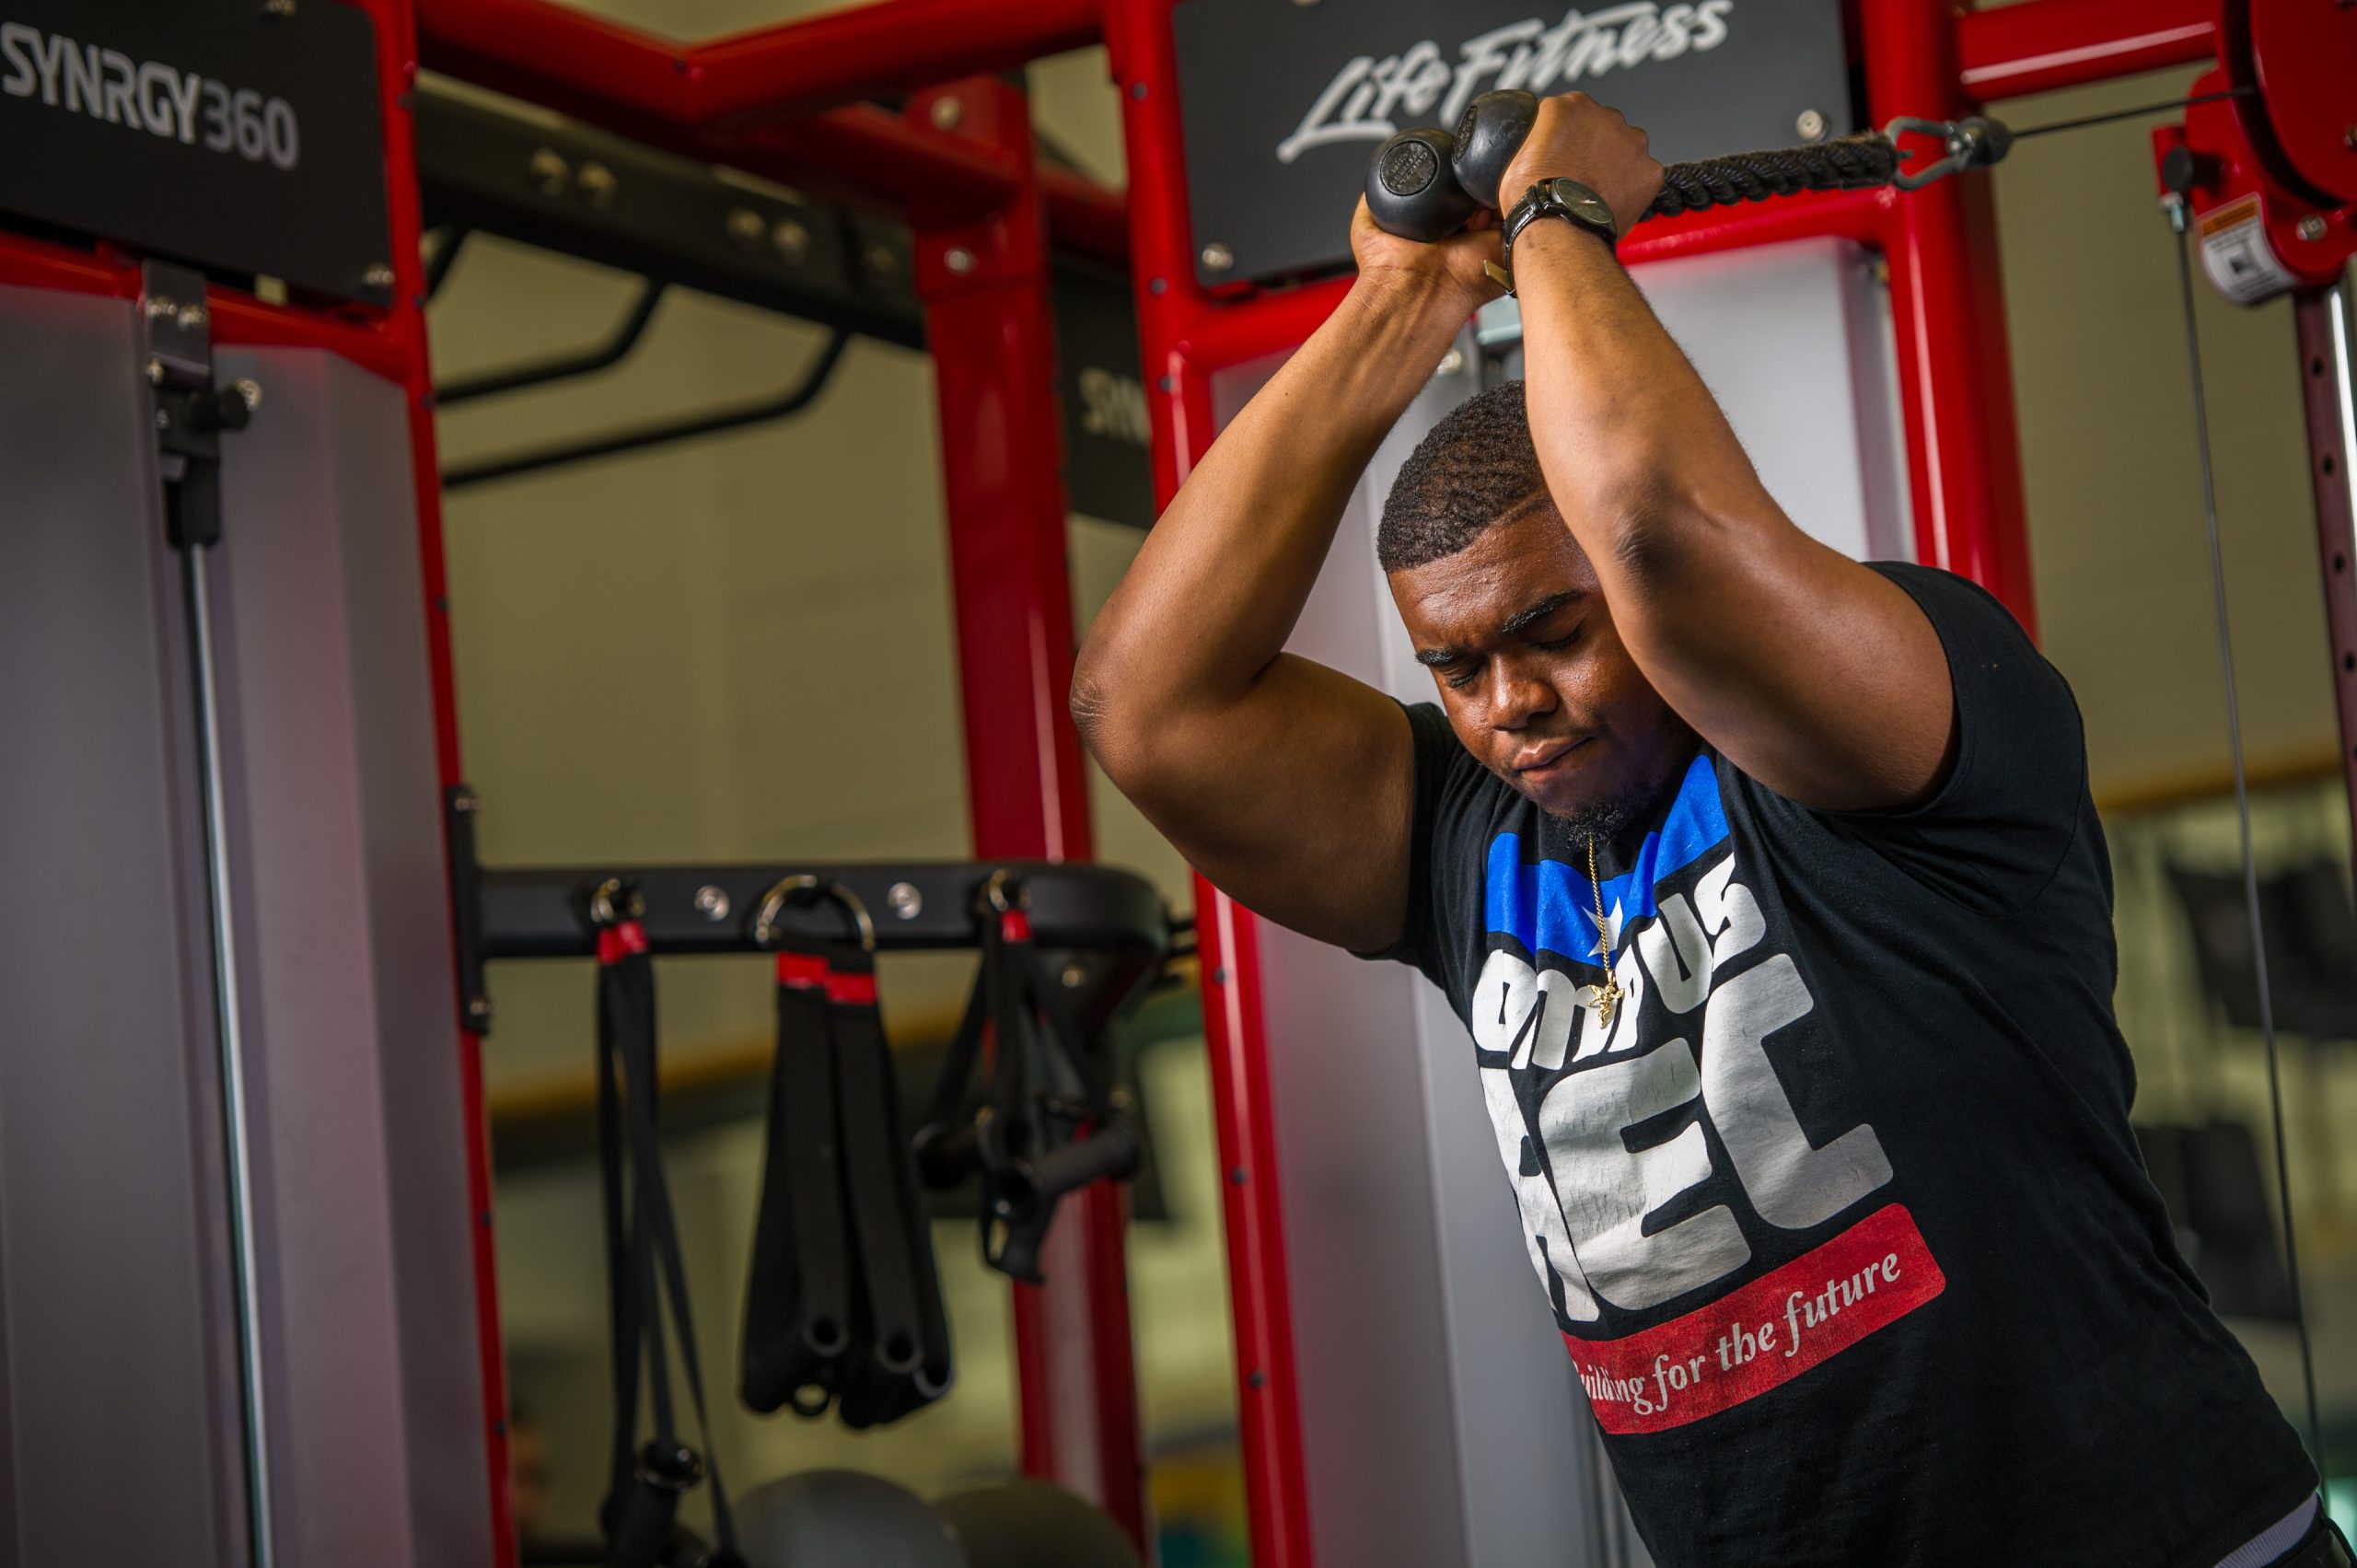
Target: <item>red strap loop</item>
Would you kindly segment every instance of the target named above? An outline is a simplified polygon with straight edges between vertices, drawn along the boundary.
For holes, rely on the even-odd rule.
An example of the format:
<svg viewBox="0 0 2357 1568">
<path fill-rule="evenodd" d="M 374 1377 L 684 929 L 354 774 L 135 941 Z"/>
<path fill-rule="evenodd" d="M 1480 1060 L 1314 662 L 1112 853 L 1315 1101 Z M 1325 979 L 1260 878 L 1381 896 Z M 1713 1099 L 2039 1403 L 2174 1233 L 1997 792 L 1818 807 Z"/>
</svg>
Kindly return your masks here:
<svg viewBox="0 0 2357 1568">
<path fill-rule="evenodd" d="M 624 958 L 648 952 L 649 947 L 642 923 L 633 920 L 627 920 L 599 929 L 597 956 L 601 965 L 611 966 L 620 963 Z"/>
<path fill-rule="evenodd" d="M 780 951 L 776 962 L 776 974 L 779 984 L 799 990 L 813 988 L 830 982 L 830 970 L 826 959 L 819 955 Z"/>
</svg>

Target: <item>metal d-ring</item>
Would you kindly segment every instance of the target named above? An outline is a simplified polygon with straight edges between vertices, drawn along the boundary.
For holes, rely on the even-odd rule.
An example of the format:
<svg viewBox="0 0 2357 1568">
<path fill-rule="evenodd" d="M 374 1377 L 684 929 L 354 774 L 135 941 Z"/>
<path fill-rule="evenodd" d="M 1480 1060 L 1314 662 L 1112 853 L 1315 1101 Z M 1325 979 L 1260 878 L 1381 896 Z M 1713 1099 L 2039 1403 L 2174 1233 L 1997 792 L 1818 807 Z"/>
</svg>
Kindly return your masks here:
<svg viewBox="0 0 2357 1568">
<path fill-rule="evenodd" d="M 780 935 L 777 921 L 788 902 L 807 902 L 819 897 L 830 900 L 848 915 L 864 951 L 874 953 L 877 945 L 875 924 L 863 901 L 843 884 L 809 874 L 800 874 L 783 878 L 765 892 L 757 909 L 753 933 L 756 945 L 765 948 L 773 945 Z"/>
<path fill-rule="evenodd" d="M 983 889 L 984 897 L 992 912 L 1003 914 L 1028 908 L 1028 891 L 1017 883 L 1015 898 L 1010 901 L 1006 890 L 1012 881 L 1012 875 L 1006 867 L 1000 867 L 993 872 L 985 882 Z"/>
<path fill-rule="evenodd" d="M 643 917 L 645 906 L 643 895 L 622 877 L 609 877 L 599 884 L 590 896 L 588 907 L 592 924 L 600 928 L 614 925 L 625 919 L 634 920 Z"/>
</svg>

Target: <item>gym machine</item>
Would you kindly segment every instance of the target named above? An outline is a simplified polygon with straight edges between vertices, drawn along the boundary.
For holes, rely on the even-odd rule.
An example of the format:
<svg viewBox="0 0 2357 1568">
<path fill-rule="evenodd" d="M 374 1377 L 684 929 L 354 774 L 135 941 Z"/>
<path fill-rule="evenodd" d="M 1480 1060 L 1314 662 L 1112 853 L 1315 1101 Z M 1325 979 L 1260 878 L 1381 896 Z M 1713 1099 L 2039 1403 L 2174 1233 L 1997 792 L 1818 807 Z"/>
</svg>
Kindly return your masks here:
<svg viewBox="0 0 2357 1568">
<path fill-rule="evenodd" d="M 1166 499 L 1242 399 L 1340 298 L 1339 214 L 1380 142 L 1422 114 L 1453 124 L 1456 85 L 1599 86 L 1681 159 L 1855 134 L 1851 65 L 1874 119 L 1964 125 L 1988 102 L 2166 66 L 2213 65 L 2157 152 L 2165 191 L 2214 283 L 2239 299 L 2294 294 L 2344 761 L 2357 800 L 2357 583 L 2351 575 L 2351 347 L 2340 278 L 2352 247 L 2347 8 L 2270 0 L 2034 0 L 1981 14 L 1927 0 L 1707 0 L 1634 43 L 1626 21 L 1574 29 L 1509 5 L 1248 7 L 1245 0 L 890 0 L 706 43 L 676 43 L 540 0 L 207 0 L 173 8 L 172 29 L 74 55 L 114 7 L 20 0 L 0 39 L 0 133 L 43 152 L 0 173 L 0 400 L 9 512 L 62 524 L 0 529 L 11 674 L 0 712 L 36 767 L 0 773 L 29 897 L 13 900 L 0 972 L 27 1035 L 67 1047 L 0 1062 L 0 1161 L 12 1431 L 0 1492 L 28 1538 L 102 1560 L 269 1560 L 275 1539 L 343 1560 L 498 1560 L 508 1549 L 476 1035 L 447 1042 L 457 992 L 435 789 L 457 784 L 420 256 L 418 61 L 633 141 L 900 216 L 938 389 L 976 852 L 990 859 L 1086 860 L 1086 778 L 1062 704 L 1072 645 L 1046 283 L 1051 242 L 1129 261 L 1158 491 Z M 1591 1568 L 1614 1562 L 1602 1487 L 1563 1483 L 1560 1461 L 1587 1429 L 1573 1387 L 1528 1375 L 1552 1349 L 1488 1167 L 1455 1026 L 1411 977 L 1345 968 L 1198 884 L 1199 931 L 1220 1136 L 1254 1562 L 1513 1562 L 1528 1540 L 1588 1541 Z M 1652 221 L 1621 244 L 1659 302 L 1683 290 L 1705 320 L 1736 288 L 1768 287 L 1852 412 L 1836 464 L 1843 548 L 1911 553 L 1983 582 L 2034 625 L 1988 176 L 1821 192 Z M 1016 1287 L 1024 1469 L 1095 1500 L 1145 1538 L 1116 1191 L 1092 1186 L 1049 1238 L 1043 1285 Z M 991 73 L 1101 39 L 1121 95 L 1131 182 L 1126 204 L 1037 162 L 1022 96 Z M 1299 645 L 1401 691 L 1371 568 L 1338 552 Z M 1515 322 L 1485 316 L 1397 441 L 1511 355 Z M 139 887 L 165 905 L 149 967 L 133 976 L 88 934 L 122 927 L 111 889 Z M 145 1508 L 115 1508 L 102 1444 L 151 1477 Z M 148 1338 L 89 1346 L 132 1295 L 150 1306 Z M 267 1479 L 306 1469 L 381 1482 L 334 1495 Z M 1357 1034 L 1347 1086 L 1303 1045 Z M 1371 1144 L 1388 1151 L 1381 1191 L 1359 1191 Z M 1353 513 L 1370 528 L 1388 451 Z M 188 1195 L 237 1190 L 238 1221 Z M 290 971 L 325 930 L 336 952 Z"/>
</svg>

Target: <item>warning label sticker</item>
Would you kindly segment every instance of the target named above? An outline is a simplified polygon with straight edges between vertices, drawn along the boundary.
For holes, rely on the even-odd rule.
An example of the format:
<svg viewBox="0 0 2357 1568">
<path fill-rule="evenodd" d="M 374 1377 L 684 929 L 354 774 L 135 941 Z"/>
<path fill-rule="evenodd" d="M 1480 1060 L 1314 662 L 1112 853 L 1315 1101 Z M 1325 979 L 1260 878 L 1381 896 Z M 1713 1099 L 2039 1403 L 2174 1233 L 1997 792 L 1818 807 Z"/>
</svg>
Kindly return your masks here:
<svg viewBox="0 0 2357 1568">
<path fill-rule="evenodd" d="M 2265 235 L 2258 195 L 2251 192 L 2222 205 L 2199 218 L 2198 230 L 2204 267 L 2215 286 L 2236 304 L 2250 305 L 2296 286 L 2297 279 L 2277 258 Z"/>
</svg>

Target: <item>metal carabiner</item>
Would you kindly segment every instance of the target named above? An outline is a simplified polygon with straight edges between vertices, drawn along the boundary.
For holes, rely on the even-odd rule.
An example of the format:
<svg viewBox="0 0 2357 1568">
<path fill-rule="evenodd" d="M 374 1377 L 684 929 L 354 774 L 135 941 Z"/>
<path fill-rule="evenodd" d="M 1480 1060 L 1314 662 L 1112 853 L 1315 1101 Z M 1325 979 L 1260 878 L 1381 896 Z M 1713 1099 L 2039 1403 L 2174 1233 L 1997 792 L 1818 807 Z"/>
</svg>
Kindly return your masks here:
<svg viewBox="0 0 2357 1568">
<path fill-rule="evenodd" d="M 781 879 L 765 892 L 757 909 L 753 936 L 758 947 L 769 947 L 780 935 L 777 919 L 788 902 L 803 903 L 825 897 L 848 915 L 863 951 L 874 953 L 877 946 L 876 927 L 863 901 L 843 884 L 809 874 L 801 874 Z"/>
<path fill-rule="evenodd" d="M 1919 169 L 1895 171 L 1891 182 L 1897 189 L 1911 192 L 1949 175 L 1975 168 L 1988 168 L 2002 160 L 2010 149 L 2014 133 L 2001 122 L 1979 115 L 1952 121 L 1935 121 L 1902 115 L 1890 121 L 1882 134 L 1896 146 L 1900 134 L 1909 133 L 1940 138 L 1946 152 L 1945 157 Z"/>
<path fill-rule="evenodd" d="M 591 894 L 587 903 L 592 925 L 600 928 L 615 925 L 625 920 L 635 920 L 644 917 L 645 905 L 643 895 L 624 878 L 617 877 L 602 881 Z"/>
</svg>

